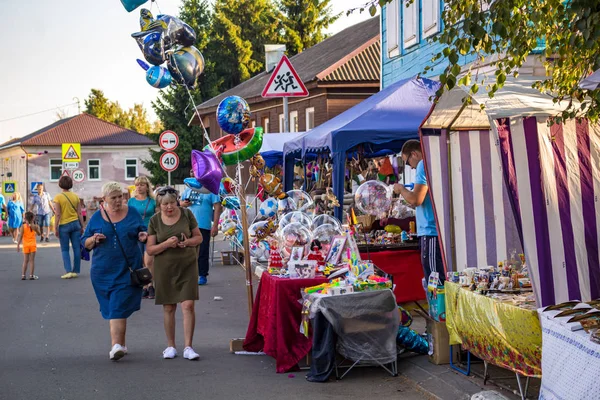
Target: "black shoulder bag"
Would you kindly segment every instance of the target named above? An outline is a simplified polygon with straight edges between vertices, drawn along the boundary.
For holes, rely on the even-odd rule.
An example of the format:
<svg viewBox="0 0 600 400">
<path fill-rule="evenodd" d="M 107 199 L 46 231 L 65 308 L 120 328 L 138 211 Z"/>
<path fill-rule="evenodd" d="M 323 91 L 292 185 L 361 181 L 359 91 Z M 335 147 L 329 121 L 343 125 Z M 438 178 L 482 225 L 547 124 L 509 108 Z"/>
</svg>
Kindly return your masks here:
<svg viewBox="0 0 600 400">
<path fill-rule="evenodd" d="M 136 270 L 132 269 L 128 258 L 120 241 L 117 231 L 108 214 L 102 206 L 102 210 L 103 210 L 113 230 L 118 244 L 125 260 L 130 271 L 130 278 L 132 286 L 142 287 L 147 285 L 151 283 L 153 278 L 151 272 L 146 266 Z"/>
</svg>

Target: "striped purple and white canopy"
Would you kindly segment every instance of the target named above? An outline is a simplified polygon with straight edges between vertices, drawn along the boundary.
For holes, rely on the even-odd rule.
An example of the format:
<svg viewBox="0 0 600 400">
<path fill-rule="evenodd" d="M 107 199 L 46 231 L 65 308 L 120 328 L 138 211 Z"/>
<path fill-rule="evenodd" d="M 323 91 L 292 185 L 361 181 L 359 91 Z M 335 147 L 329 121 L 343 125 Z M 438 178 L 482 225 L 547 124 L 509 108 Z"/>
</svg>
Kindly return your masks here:
<svg viewBox="0 0 600 400">
<path fill-rule="evenodd" d="M 448 131 L 441 129 L 422 129 L 422 141 L 431 193 L 448 270 L 462 270 L 467 267 L 493 265 L 508 258 L 514 253 L 524 252 L 539 304 L 547 305 L 572 299 L 587 300 L 600 297 L 599 228 L 600 224 L 600 126 L 574 120 L 558 125 L 548 126 L 547 117 L 514 117 L 495 120 L 490 130 Z"/>
</svg>

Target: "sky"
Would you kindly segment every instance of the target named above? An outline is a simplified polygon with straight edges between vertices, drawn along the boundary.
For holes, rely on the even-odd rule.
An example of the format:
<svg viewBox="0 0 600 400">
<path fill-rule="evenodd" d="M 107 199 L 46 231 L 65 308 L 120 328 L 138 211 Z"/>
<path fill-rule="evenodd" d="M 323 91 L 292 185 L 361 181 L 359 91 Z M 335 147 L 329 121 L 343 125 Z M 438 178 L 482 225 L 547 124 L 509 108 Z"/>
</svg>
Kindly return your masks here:
<svg viewBox="0 0 600 400">
<path fill-rule="evenodd" d="M 57 111 L 68 117 L 78 114 L 77 98 L 83 111 L 84 103 L 92 88 L 101 89 L 110 100 L 117 101 L 126 109 L 141 102 L 154 120 L 155 116 L 150 103 L 156 98 L 158 90 L 147 84 L 144 71 L 137 65 L 136 58 L 144 58 L 130 34 L 139 30 L 139 9 L 129 13 L 123 8 L 119 0 L 64 0 L 51 2 L 44 0 L 0 0 L 4 22 L 0 26 L 0 51 L 2 55 L 0 65 L 0 144 L 12 138 L 24 136 L 57 121 Z M 367 0 L 332 0 L 333 11 L 344 13 L 327 32 L 336 33 L 369 17 L 368 12 L 355 12 L 347 17 L 345 11 L 365 4 Z M 158 0 L 152 7 L 153 14 L 158 14 L 156 3 L 163 14 L 177 15 L 182 0 Z M 150 1 L 142 7 L 150 8 Z"/>
</svg>

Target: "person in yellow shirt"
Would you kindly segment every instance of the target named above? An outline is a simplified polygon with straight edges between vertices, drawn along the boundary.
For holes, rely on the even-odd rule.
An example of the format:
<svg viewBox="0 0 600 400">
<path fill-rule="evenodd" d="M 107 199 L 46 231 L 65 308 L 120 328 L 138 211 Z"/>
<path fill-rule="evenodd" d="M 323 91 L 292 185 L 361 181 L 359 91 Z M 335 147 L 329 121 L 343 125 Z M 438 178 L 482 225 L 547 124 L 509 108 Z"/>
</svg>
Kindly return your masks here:
<svg viewBox="0 0 600 400">
<path fill-rule="evenodd" d="M 55 230 L 55 236 L 59 238 L 64 267 L 66 273 L 60 277 L 66 279 L 76 278 L 80 272 L 81 252 L 80 245 L 80 241 L 84 226 L 79 197 L 70 191 L 73 186 L 73 180 L 68 176 L 62 176 L 59 180 L 58 184 L 62 191 L 61 193 L 56 195 L 53 200 L 56 213 Z M 74 258 L 73 264 L 71 264 L 69 248 L 69 242 L 72 245 Z"/>
</svg>

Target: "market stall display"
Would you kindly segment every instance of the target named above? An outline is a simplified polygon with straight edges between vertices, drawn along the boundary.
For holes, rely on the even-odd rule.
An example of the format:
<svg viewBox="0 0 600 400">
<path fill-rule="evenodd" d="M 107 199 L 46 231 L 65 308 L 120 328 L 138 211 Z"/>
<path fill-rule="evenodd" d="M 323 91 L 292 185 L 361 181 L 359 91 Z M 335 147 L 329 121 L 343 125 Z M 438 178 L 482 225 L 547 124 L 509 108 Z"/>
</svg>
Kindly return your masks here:
<svg viewBox="0 0 600 400">
<path fill-rule="evenodd" d="M 323 277 L 308 279 L 287 279 L 264 273 L 261 278 L 257 291 L 253 309 L 243 346 L 245 351 L 256 352 L 262 351 L 276 360 L 276 372 L 281 373 L 286 372 L 294 368 L 299 361 L 307 355 L 311 347 L 311 341 L 300 332 L 300 326 L 302 305 L 299 301 L 301 297 L 301 289 L 323 283 L 328 280 Z"/>
<path fill-rule="evenodd" d="M 541 375 L 542 334 L 540 324 L 536 310 L 535 298 L 532 292 L 513 294 L 506 293 L 492 294 L 486 296 L 469 290 L 456 283 L 447 280 L 445 284 L 446 308 L 446 322 L 450 337 L 450 345 L 460 344 L 465 349 L 487 362 L 510 370 L 527 377 Z"/>
<path fill-rule="evenodd" d="M 383 366 L 392 376 L 397 375 L 397 356 L 396 341 L 400 317 L 392 292 L 388 289 L 363 292 L 354 292 L 337 295 L 331 295 L 312 293 L 304 296 L 303 313 L 311 319 L 313 327 L 313 344 L 311 370 L 306 379 L 315 382 L 323 382 L 328 380 L 331 373 L 335 370 L 337 378 L 341 379 L 357 363 Z M 338 366 L 335 362 L 336 350 L 346 359 L 352 362 L 352 366 L 341 377 L 338 372 Z"/>
</svg>

